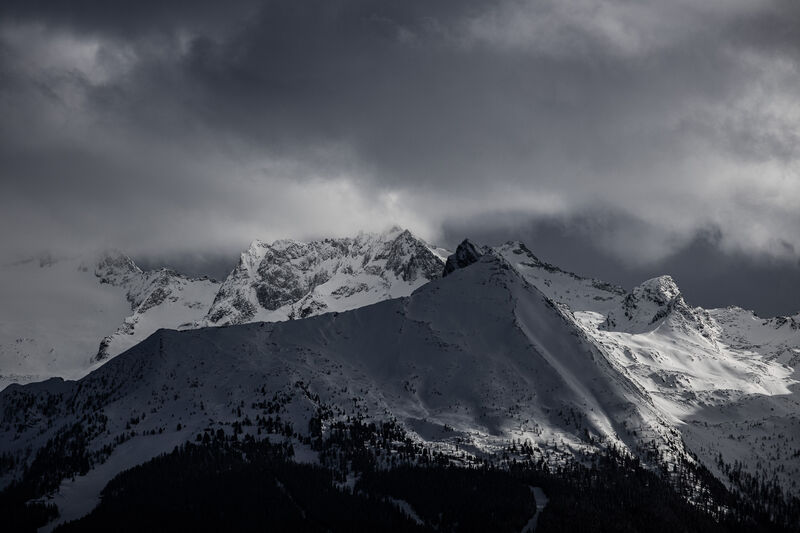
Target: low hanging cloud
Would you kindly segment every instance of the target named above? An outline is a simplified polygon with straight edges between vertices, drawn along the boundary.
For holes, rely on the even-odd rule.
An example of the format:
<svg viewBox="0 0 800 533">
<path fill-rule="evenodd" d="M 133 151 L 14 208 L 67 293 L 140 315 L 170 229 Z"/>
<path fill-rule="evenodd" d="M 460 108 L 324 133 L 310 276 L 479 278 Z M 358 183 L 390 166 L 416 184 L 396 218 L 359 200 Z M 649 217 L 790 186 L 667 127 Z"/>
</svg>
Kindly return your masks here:
<svg viewBox="0 0 800 533">
<path fill-rule="evenodd" d="M 500 227 L 512 220 L 631 220 L 628 226 L 596 224 L 597 240 L 613 254 L 639 264 L 661 260 L 690 244 L 698 234 L 714 231 L 719 248 L 752 256 L 796 260 L 800 254 L 800 187 L 797 140 L 800 112 L 797 103 L 800 9 L 792 1 L 625 1 L 375 2 L 356 0 L 298 2 L 284 1 L 227 3 L 171 1 L 153 2 L 4 2 L 0 12 L 0 204 L 4 253 L 15 256 L 45 249 L 63 250 L 110 245 L 149 255 L 207 250 L 236 251 L 253 238 L 312 237 L 378 229 L 397 222 L 434 241 L 475 220 Z"/>
</svg>

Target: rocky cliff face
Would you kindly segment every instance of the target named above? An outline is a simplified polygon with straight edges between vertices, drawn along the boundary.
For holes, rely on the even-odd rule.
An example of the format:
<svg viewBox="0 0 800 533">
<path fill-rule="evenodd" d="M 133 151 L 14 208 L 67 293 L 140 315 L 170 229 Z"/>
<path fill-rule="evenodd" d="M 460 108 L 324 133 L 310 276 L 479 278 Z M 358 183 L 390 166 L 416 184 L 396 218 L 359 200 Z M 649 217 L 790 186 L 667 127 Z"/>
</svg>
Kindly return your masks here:
<svg viewBox="0 0 800 533">
<path fill-rule="evenodd" d="M 453 273 L 456 269 L 464 268 L 478 261 L 484 254 L 488 252 L 488 248 L 477 246 L 466 238 L 457 248 L 454 254 L 448 257 L 444 267 L 443 276 Z"/>
<path fill-rule="evenodd" d="M 97 354 L 92 358 L 92 362 L 100 362 L 116 355 L 138 343 L 159 328 L 182 329 L 200 327 L 207 312 L 219 288 L 219 283 L 206 277 L 198 278 L 191 278 L 166 268 L 149 271 L 141 271 L 126 255 L 127 261 L 121 260 L 109 261 L 105 258 L 101 260 L 95 273 L 102 283 L 111 283 L 123 289 L 132 311 L 114 332 L 104 337 L 100 342 Z"/>
<path fill-rule="evenodd" d="M 347 310 L 390 298 L 406 296 L 423 284 L 440 276 L 443 263 L 427 244 L 407 231 L 396 228 L 381 234 L 361 234 L 354 238 L 330 239 L 308 242 L 282 240 L 269 244 L 256 240 L 241 257 L 239 263 L 222 285 L 206 317 L 207 325 L 237 324 L 258 320 L 271 321 L 302 318 L 326 312 Z"/>
</svg>

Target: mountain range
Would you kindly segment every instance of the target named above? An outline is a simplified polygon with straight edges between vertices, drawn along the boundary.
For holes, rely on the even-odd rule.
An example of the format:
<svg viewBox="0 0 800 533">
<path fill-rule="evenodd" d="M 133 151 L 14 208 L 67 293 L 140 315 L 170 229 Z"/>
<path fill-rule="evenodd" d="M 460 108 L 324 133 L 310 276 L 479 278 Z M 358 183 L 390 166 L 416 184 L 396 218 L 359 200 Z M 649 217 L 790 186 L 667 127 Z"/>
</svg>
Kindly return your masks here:
<svg viewBox="0 0 800 533">
<path fill-rule="evenodd" d="M 82 311 L 59 302 L 65 321 L 41 337 L 28 319 L 29 332 L 10 335 L 12 323 L 4 322 L 2 372 L 10 382 L 26 375 L 80 377 L 10 385 L 0 392 L 0 455 L 3 459 L 2 485 L 26 484 L 58 506 L 61 521 L 82 517 L 97 505 L 103 487 L 119 473 L 183 444 L 216 435 L 291 443 L 295 462 L 324 463 L 318 443 L 346 424 L 396 425 L 404 438 L 464 466 L 489 459 L 538 461 L 555 466 L 612 448 L 637 459 L 648 468 L 675 474 L 701 468 L 729 490 L 755 500 L 767 490 L 785 502 L 800 496 L 800 400 L 796 370 L 800 357 L 800 316 L 764 319 L 737 307 L 708 310 L 688 305 L 674 279 L 662 275 L 629 290 L 563 270 L 539 259 L 521 242 L 489 247 L 465 241 L 450 255 L 397 228 L 385 233 L 303 243 L 294 241 L 254 242 L 224 282 L 189 278 L 167 269 L 143 272 L 124 254 L 106 254 L 91 265 L 75 260 L 19 264 L 12 269 L 66 273 L 85 284 L 72 289 L 93 299 L 91 328 L 76 331 Z M 695 473 L 685 497 L 699 499 L 708 488 Z M 376 454 L 386 468 L 393 464 L 391 454 Z M 102 332 L 121 313 L 125 313 L 113 332 Z M 94 348 L 63 357 L 67 349 Z"/>
<path fill-rule="evenodd" d="M 7 306 L 0 311 L 0 387 L 55 377 L 78 378 L 141 341 L 160 328 L 184 329 L 258 321 L 279 321 L 356 308 L 386 299 L 406 296 L 429 280 L 439 277 L 448 251 L 431 247 L 405 230 L 396 227 L 380 234 L 360 234 L 356 237 L 305 242 L 282 240 L 270 244 L 255 240 L 222 283 L 207 277 L 191 278 L 168 268 L 144 271 L 127 255 L 119 251 L 106 251 L 85 257 L 65 258 L 44 257 L 2 267 L 4 282 L 0 287 L 3 301 L 23 302 L 23 308 Z"/>
</svg>

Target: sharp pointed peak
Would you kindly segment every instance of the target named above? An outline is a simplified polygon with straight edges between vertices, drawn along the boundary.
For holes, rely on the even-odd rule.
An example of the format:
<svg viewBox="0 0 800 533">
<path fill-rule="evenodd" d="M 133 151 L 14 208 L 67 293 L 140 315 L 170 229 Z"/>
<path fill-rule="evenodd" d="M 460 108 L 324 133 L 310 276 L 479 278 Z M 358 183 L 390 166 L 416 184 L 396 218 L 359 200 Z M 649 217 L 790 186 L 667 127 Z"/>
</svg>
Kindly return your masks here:
<svg viewBox="0 0 800 533">
<path fill-rule="evenodd" d="M 652 298 L 661 303 L 666 303 L 674 300 L 681 296 L 681 291 L 674 279 L 669 275 L 662 275 L 647 280 L 642 283 L 633 289 L 632 293 L 636 298 L 647 297 Z"/>
<path fill-rule="evenodd" d="M 481 257 L 490 252 L 487 247 L 477 245 L 468 239 L 464 239 L 458 246 L 453 254 L 448 257 L 442 275 L 445 276 L 460 268 L 464 268 L 478 261 Z"/>
</svg>

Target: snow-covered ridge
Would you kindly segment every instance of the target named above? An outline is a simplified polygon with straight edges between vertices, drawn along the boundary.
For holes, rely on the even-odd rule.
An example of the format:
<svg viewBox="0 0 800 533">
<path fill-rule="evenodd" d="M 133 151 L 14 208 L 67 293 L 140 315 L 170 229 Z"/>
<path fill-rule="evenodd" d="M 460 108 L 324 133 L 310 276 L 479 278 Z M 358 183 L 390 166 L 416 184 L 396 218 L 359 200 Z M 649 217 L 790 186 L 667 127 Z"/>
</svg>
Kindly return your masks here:
<svg viewBox="0 0 800 533">
<path fill-rule="evenodd" d="M 13 386 L 0 393 L 0 453 L 12 454 L 21 466 L 42 446 L 56 447 L 78 430 L 93 464 L 87 475 L 64 480 L 57 501 L 74 510 L 73 495 L 97 494 L 110 476 L 209 429 L 232 433 L 236 427 L 257 438 L 271 438 L 246 421 L 259 420 L 270 398 L 284 398 L 276 414 L 301 436 L 309 434 L 311 418 L 324 413 L 324 425 L 354 419 L 369 421 L 396 420 L 415 438 L 449 450 L 459 448 L 498 454 L 511 439 L 526 439 L 542 454 L 558 447 L 564 453 L 595 450 L 600 442 L 634 451 L 639 443 L 652 441 L 679 454 L 682 446 L 647 393 L 618 371 L 569 316 L 519 274 L 505 259 L 490 250 L 471 264 L 418 288 L 411 295 L 340 313 L 329 313 L 303 320 L 180 331 L 161 330 L 77 382 L 52 381 L 28 386 Z"/>
<path fill-rule="evenodd" d="M 674 280 L 665 275 L 628 290 L 572 273 L 541 261 L 524 244 L 511 242 L 491 249 L 465 240 L 444 264 L 429 247 L 406 232 L 396 230 L 387 234 L 302 243 L 297 241 L 255 242 L 222 286 L 203 292 L 209 303 L 191 310 L 196 318 L 178 328 L 192 331 L 161 330 L 77 382 L 52 381 L 0 391 L 0 450 L 22 458 L 83 420 L 92 420 L 85 437 L 97 465 L 87 476 L 64 482 L 59 498 L 99 490 L 110 475 L 194 437 L 208 428 L 254 432 L 244 421 L 258 417 L 255 398 L 283 398 L 280 416 L 302 434 L 315 414 L 325 412 L 333 419 L 398 420 L 415 438 L 441 446 L 494 454 L 512 439 L 529 440 L 539 454 L 590 452 L 601 442 L 639 454 L 644 446 L 655 446 L 666 460 L 698 460 L 727 483 L 722 461 L 796 494 L 795 478 L 799 475 L 800 400 L 793 366 L 800 351 L 800 332 L 796 318 L 761 319 L 742 309 L 705 310 L 688 305 Z M 127 304 L 140 318 L 120 338 L 131 339 L 176 313 L 203 280 L 188 280 L 168 271 L 142 272 L 118 256 L 98 266 L 95 286 L 124 292 Z M 219 328 L 196 328 L 226 306 L 219 323 L 274 320 Z"/>
<path fill-rule="evenodd" d="M 456 249 L 454 253 L 446 259 L 443 275 L 448 275 L 458 269 L 466 267 L 478 261 L 484 255 L 490 252 L 490 248 L 477 246 L 466 238 Z"/>
<path fill-rule="evenodd" d="M 800 456 L 793 447 L 800 439 L 800 398 L 797 366 L 800 361 L 800 316 L 763 319 L 751 312 L 735 307 L 708 310 L 688 304 L 674 279 L 669 276 L 653 278 L 628 291 L 606 283 L 581 277 L 540 261 L 520 243 L 508 243 L 496 248 L 526 279 L 564 309 L 617 369 L 648 394 L 663 417 L 678 428 L 691 448 L 712 471 L 720 472 L 718 461 L 720 452 L 728 465 L 738 462 L 743 470 L 764 480 L 776 480 L 787 490 L 798 491 L 792 482 L 800 473 Z"/>
<path fill-rule="evenodd" d="M 525 244 L 517 241 L 510 241 L 502 245 L 494 248 L 495 252 L 503 257 L 531 283 L 551 299 L 564 305 L 575 311 L 585 311 L 589 310 L 605 314 L 616 308 L 623 300 L 627 293 L 621 287 L 596 279 L 584 277 L 543 261 L 533 254 Z"/>
<path fill-rule="evenodd" d="M 239 262 L 222 284 L 206 277 L 192 278 L 167 268 L 144 271 L 129 256 L 118 250 L 105 251 L 87 258 L 58 259 L 47 256 L 38 261 L 30 261 L 6 266 L 0 277 L 0 294 L 4 301 L 24 301 L 29 307 L 24 314 L 10 308 L 0 309 L 0 389 L 9 383 L 30 381 L 53 376 L 75 378 L 140 342 L 159 328 L 184 329 L 261 320 L 271 321 L 301 318 L 331 311 L 341 311 L 409 294 L 417 287 L 442 275 L 442 249 L 434 248 L 405 230 L 394 228 L 379 234 L 362 233 L 353 238 L 328 239 L 306 243 L 286 239 L 269 244 L 256 240 L 241 256 Z"/>
<path fill-rule="evenodd" d="M 101 283 L 111 283 L 125 290 L 125 296 L 131 307 L 132 314 L 126 317 L 114 333 L 106 336 L 100 342 L 98 350 L 92 361 L 101 362 L 124 351 L 142 340 L 159 328 L 183 329 L 199 327 L 219 287 L 219 283 L 207 277 L 191 278 L 166 268 L 149 271 L 142 271 L 138 267 L 126 270 L 132 275 L 126 275 L 124 270 L 113 268 L 104 272 L 96 271 Z M 130 264 L 135 267 L 131 259 Z"/>
</svg>

